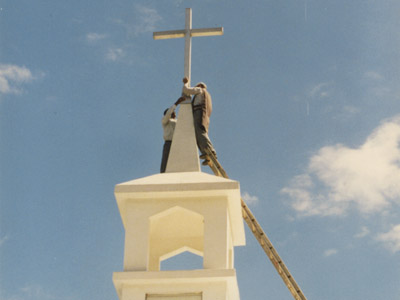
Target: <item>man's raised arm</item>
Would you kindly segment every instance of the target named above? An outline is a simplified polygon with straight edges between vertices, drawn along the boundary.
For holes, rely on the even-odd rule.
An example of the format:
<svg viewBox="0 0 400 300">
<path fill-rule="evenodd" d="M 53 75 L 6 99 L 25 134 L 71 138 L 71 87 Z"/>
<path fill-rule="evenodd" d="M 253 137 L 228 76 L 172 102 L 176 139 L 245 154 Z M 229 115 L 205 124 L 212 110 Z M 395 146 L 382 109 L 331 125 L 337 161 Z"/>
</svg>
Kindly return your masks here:
<svg viewBox="0 0 400 300">
<path fill-rule="evenodd" d="M 187 95 L 193 95 L 200 94 L 202 91 L 203 90 L 199 87 L 189 87 L 188 80 L 187 76 L 186 78 L 185 76 L 182 81 L 183 81 L 184 85 L 183 84 L 182 94 Z"/>
</svg>

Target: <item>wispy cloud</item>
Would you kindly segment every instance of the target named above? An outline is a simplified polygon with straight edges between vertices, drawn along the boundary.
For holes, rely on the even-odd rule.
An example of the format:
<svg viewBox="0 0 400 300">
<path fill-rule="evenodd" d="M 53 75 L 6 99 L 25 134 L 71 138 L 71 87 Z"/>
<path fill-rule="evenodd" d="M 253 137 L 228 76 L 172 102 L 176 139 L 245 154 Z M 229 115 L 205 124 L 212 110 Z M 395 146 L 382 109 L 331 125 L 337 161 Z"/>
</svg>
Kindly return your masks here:
<svg viewBox="0 0 400 300">
<path fill-rule="evenodd" d="M 324 251 L 323 255 L 326 257 L 333 256 L 331 255 L 336 255 L 338 252 L 338 250 L 336 249 L 328 249 Z"/>
<path fill-rule="evenodd" d="M 93 46 L 97 47 L 101 49 L 104 55 L 105 60 L 108 61 L 115 62 L 120 61 L 126 56 L 126 52 L 123 47 L 119 47 L 114 45 L 116 44 L 109 39 L 107 34 L 103 34 L 92 32 L 87 34 L 85 38 L 87 43 Z"/>
<path fill-rule="evenodd" d="M 20 289 L 26 298 L 27 297 L 29 299 L 57 299 L 56 297 L 38 285 L 29 285 L 24 287 Z"/>
<path fill-rule="evenodd" d="M 331 94 L 331 86 L 334 84 L 331 82 L 322 82 L 312 87 L 309 91 L 308 96 L 312 98 L 325 98 L 330 96 Z"/>
<path fill-rule="evenodd" d="M 101 40 L 105 39 L 107 36 L 106 34 L 102 34 L 91 32 L 86 35 L 86 41 L 90 43 L 94 43 Z"/>
<path fill-rule="evenodd" d="M 256 205 L 258 203 L 259 199 L 257 196 L 253 196 L 248 193 L 249 192 L 244 192 L 242 196 L 242 199 L 249 205 Z"/>
<path fill-rule="evenodd" d="M 162 20 L 161 16 L 158 13 L 156 9 L 151 8 L 138 4 L 136 5 L 135 6 L 135 17 L 136 21 L 133 27 L 133 30 L 136 35 L 138 34 L 150 32 L 155 31 L 157 23 Z"/>
<path fill-rule="evenodd" d="M 121 48 L 111 47 L 113 48 L 109 48 L 106 53 L 106 59 L 113 62 L 121 60 L 125 55 L 125 51 Z"/>
<path fill-rule="evenodd" d="M 367 94 L 372 95 L 376 99 L 383 100 L 398 96 L 394 91 L 393 87 L 390 86 L 390 84 L 380 72 L 370 70 L 365 72 L 362 77 L 363 79 L 363 83 L 365 87 Z"/>
<path fill-rule="evenodd" d="M 373 94 L 376 98 L 381 99 L 389 98 L 390 97 L 392 93 L 392 89 L 386 86 L 374 86 L 376 87 L 371 87 L 369 90 L 372 96 Z"/>
<path fill-rule="evenodd" d="M 1 238 L 0 239 L 0 248 L 9 238 L 7 234 L 6 236 L 5 236 Z"/>
<path fill-rule="evenodd" d="M 131 38 L 131 37 L 135 37 L 141 34 L 144 34 L 155 31 L 157 28 L 156 26 L 162 19 L 157 10 L 137 3 L 134 7 L 133 18 L 128 21 L 121 19 L 113 19 L 113 23 L 117 25 L 121 26 L 126 29 L 127 36 Z"/>
<path fill-rule="evenodd" d="M 156 26 L 162 19 L 156 9 L 140 4 L 135 4 L 133 8 L 135 10 L 130 15 L 129 19 L 120 18 L 118 19 L 109 19 L 117 27 L 109 27 L 112 32 L 100 33 L 95 31 L 87 33 L 84 39 L 88 45 L 100 48 L 100 52 L 104 54 L 104 59 L 109 62 L 120 62 L 122 61 L 130 63 L 139 59 L 132 54 L 132 49 L 139 45 L 134 43 L 135 38 L 142 34 L 147 34 L 156 30 Z"/>
<path fill-rule="evenodd" d="M 396 224 L 398 225 L 393 226 L 389 232 L 379 234 L 376 239 L 379 241 L 383 242 L 384 246 L 388 249 L 393 253 L 400 252 L 400 224 Z"/>
<path fill-rule="evenodd" d="M 372 133 L 360 147 L 352 148 L 339 144 L 321 148 L 315 155 L 311 157 L 306 172 L 293 178 L 288 186 L 280 191 L 289 197 L 291 206 L 300 215 L 308 216 L 313 215 L 325 216 L 330 215 L 344 215 L 352 207 L 364 214 L 383 212 L 389 209 L 395 204 L 400 205 L 400 115 L 384 122 Z"/>
<path fill-rule="evenodd" d="M 3 295 L 4 293 L 3 291 L 2 296 L 3 298 L 4 296 L 4 300 L 35 300 L 39 299 L 44 300 L 70 300 L 73 298 L 68 296 L 62 295 L 57 295 L 47 290 L 40 285 L 36 284 L 29 284 L 24 286 L 17 290 L 14 294 L 9 296 Z"/>
<path fill-rule="evenodd" d="M 358 108 L 354 106 L 349 105 L 345 105 L 343 108 L 343 111 L 346 113 L 351 114 L 355 114 L 360 112 L 360 108 Z"/>
<path fill-rule="evenodd" d="M 35 79 L 31 72 L 28 68 L 10 64 L 0 64 L 0 94 L 19 94 L 23 92 L 21 85 L 25 83 L 30 82 Z"/>
<path fill-rule="evenodd" d="M 360 232 L 354 235 L 355 238 L 362 238 L 370 234 L 370 230 L 366 227 L 364 226 L 362 227 Z"/>
<path fill-rule="evenodd" d="M 384 77 L 379 73 L 375 71 L 366 71 L 363 76 L 367 79 L 376 81 L 380 81 L 384 79 Z"/>
</svg>

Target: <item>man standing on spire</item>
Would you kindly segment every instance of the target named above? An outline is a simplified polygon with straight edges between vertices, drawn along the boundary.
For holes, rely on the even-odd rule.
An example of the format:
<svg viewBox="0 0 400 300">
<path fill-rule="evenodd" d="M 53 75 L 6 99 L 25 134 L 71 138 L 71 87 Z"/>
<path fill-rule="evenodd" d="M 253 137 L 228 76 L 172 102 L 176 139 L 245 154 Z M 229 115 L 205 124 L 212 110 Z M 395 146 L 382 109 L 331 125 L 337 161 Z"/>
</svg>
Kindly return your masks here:
<svg viewBox="0 0 400 300">
<path fill-rule="evenodd" d="M 164 111 L 164 115 L 161 121 L 164 133 L 163 132 L 164 143 L 162 156 L 162 160 L 160 169 L 160 173 L 164 173 L 166 169 L 167 164 L 170 150 L 173 136 L 176 124 L 176 117 L 175 110 L 178 105 L 186 99 L 184 97 L 180 97 L 172 106 Z"/>
<path fill-rule="evenodd" d="M 182 94 L 187 96 L 194 95 L 192 102 L 193 115 L 195 132 L 197 145 L 201 153 L 200 158 L 205 160 L 202 165 L 209 165 L 209 160 L 206 153 L 207 150 L 216 156 L 216 152 L 210 140 L 208 135 L 208 131 L 212 109 L 212 102 L 211 97 L 208 91 L 205 83 L 200 82 L 194 87 L 189 87 L 189 81 L 186 76 L 183 80 L 184 85 L 182 90 Z"/>
</svg>

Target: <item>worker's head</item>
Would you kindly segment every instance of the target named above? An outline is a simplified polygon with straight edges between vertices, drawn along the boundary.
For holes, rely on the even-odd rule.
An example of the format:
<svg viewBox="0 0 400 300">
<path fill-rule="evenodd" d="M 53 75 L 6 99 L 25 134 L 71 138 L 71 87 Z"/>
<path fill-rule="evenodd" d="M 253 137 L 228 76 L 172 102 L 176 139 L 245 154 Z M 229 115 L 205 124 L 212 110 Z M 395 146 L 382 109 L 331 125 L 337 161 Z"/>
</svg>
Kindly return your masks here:
<svg viewBox="0 0 400 300">
<path fill-rule="evenodd" d="M 196 84 L 196 87 L 200 87 L 206 89 L 207 89 L 207 87 L 205 83 L 204 82 L 200 82 Z"/>
<path fill-rule="evenodd" d="M 174 119 L 176 118 L 176 115 L 174 110 L 171 115 L 171 118 Z M 169 109 L 168 107 L 167 110 L 166 108 L 163 114 L 164 114 L 164 117 Z"/>
</svg>

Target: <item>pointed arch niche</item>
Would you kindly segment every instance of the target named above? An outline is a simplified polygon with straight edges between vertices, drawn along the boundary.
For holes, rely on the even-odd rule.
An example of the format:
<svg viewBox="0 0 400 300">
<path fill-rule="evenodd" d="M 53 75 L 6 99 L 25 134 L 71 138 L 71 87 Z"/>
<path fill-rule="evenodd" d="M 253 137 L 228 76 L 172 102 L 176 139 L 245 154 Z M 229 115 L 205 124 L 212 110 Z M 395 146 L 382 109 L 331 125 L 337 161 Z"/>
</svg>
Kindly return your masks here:
<svg viewBox="0 0 400 300">
<path fill-rule="evenodd" d="M 194 253 L 189 249 L 185 246 L 185 251 L 177 255 L 164 260 L 161 260 L 160 265 L 160 271 L 167 271 L 188 270 L 196 270 L 203 269 L 203 257 Z"/>
<path fill-rule="evenodd" d="M 189 252 L 202 257 L 204 250 L 204 217 L 198 213 L 179 206 L 175 206 L 164 211 L 156 214 L 150 217 L 149 244 L 149 252 L 148 271 L 160 271 L 161 262 L 185 252 Z"/>
</svg>

